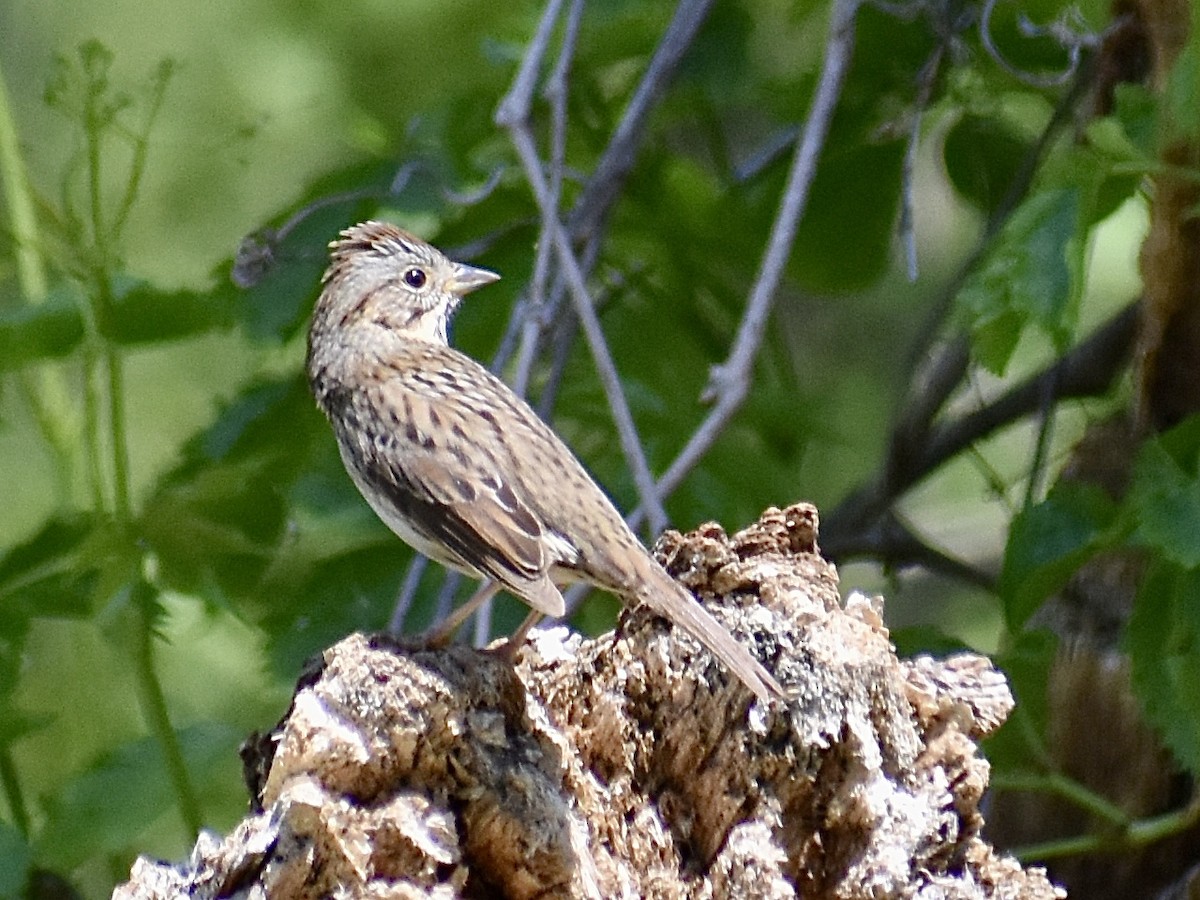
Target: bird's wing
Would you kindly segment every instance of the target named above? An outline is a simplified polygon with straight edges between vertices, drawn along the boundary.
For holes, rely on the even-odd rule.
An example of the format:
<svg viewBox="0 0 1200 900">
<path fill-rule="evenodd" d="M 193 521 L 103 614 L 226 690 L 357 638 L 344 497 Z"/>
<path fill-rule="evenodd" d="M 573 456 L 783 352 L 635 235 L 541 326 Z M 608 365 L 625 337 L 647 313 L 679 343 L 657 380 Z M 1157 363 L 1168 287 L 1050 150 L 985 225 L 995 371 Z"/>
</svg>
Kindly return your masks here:
<svg viewBox="0 0 1200 900">
<path fill-rule="evenodd" d="M 488 422 L 478 418 L 474 406 L 453 396 L 432 396 L 414 387 L 403 375 L 380 382 L 371 393 L 371 405 L 382 414 L 358 421 L 365 478 L 373 487 L 385 494 L 419 533 L 448 551 L 451 558 L 441 560 L 491 577 L 537 610 L 551 616 L 564 615 L 563 597 L 550 578 L 552 565 L 543 524 L 505 478 L 503 468 L 483 443 L 472 440 Z"/>
</svg>

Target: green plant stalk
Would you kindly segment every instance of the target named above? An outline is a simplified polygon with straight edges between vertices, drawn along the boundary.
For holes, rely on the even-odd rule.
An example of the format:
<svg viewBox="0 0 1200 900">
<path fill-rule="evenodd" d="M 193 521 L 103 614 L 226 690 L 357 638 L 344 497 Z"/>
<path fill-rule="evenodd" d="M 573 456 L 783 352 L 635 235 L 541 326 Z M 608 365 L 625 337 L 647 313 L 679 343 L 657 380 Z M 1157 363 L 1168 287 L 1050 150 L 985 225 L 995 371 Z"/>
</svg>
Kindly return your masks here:
<svg viewBox="0 0 1200 900">
<path fill-rule="evenodd" d="M 162 750 L 169 777 L 175 793 L 181 818 L 187 833 L 186 839 L 190 843 L 199 833 L 202 823 L 202 815 L 199 800 L 191 781 L 178 737 L 170 721 L 166 700 L 154 667 L 154 654 L 153 603 L 148 597 L 137 597 L 139 619 L 136 655 L 137 679 L 144 715 Z"/>
<path fill-rule="evenodd" d="M 144 124 L 141 131 L 131 136 L 133 152 L 129 173 L 123 197 L 114 222 L 113 233 L 117 236 L 121 235 L 137 196 L 145 169 L 149 146 L 149 135 L 165 101 L 166 91 L 171 75 L 172 65 L 164 60 L 159 67 Z"/>
<path fill-rule="evenodd" d="M 100 109 L 102 94 L 89 88 L 85 111 L 85 126 L 87 149 L 89 204 L 93 241 L 96 252 L 92 291 L 93 314 L 103 348 L 102 361 L 106 371 L 113 482 L 113 509 L 119 524 L 123 527 L 131 521 L 132 507 L 131 503 L 127 441 L 128 435 L 125 419 L 123 364 L 119 351 L 107 337 L 114 302 L 110 272 L 113 260 L 111 240 L 104 214 L 102 182 L 102 154 L 105 125 Z"/>
<path fill-rule="evenodd" d="M 7 201 L 9 224 L 15 240 L 15 256 L 22 288 L 30 302 L 38 302 L 47 294 L 47 281 L 42 260 L 37 248 L 37 221 L 25 171 L 5 78 L 0 70 L 0 178 Z"/>
<path fill-rule="evenodd" d="M 1200 805 L 1193 804 L 1185 808 L 1146 819 L 1134 821 L 1118 831 L 1080 835 L 1015 849 L 1013 854 L 1023 862 L 1038 861 L 1097 852 L 1119 853 L 1143 847 L 1189 830 L 1200 820 Z"/>
<path fill-rule="evenodd" d="M 22 836 L 28 839 L 30 832 L 30 822 L 15 764 L 12 758 L 10 746 L 6 743 L 0 747 L 0 782 L 2 782 L 9 809 L 14 823 Z"/>
<path fill-rule="evenodd" d="M 102 465 L 102 446 L 100 436 L 100 411 L 101 402 L 97 382 L 97 361 L 100 355 L 98 346 L 99 340 L 95 333 L 95 323 L 89 321 L 89 327 L 92 332 L 84 342 L 82 351 L 84 387 L 84 433 L 85 443 L 89 451 L 87 455 L 90 491 L 92 495 L 92 508 L 97 513 L 104 513 L 107 507 L 104 489 L 104 477 Z"/>
<path fill-rule="evenodd" d="M 1016 858 L 1024 863 L 1041 862 L 1052 859 L 1086 854 L 1108 849 L 1109 843 L 1099 835 L 1081 835 L 1073 837 L 1017 848 L 1011 851 Z"/>
<path fill-rule="evenodd" d="M 109 337 L 114 304 L 112 271 L 115 261 L 113 242 L 117 236 L 110 232 L 103 205 L 102 174 L 103 136 L 108 124 L 102 111 L 103 93 L 90 84 L 84 114 L 87 147 L 88 199 L 94 256 L 90 268 L 91 353 L 86 357 L 89 386 L 89 440 L 94 460 L 93 473 L 101 485 L 99 415 L 99 370 L 102 366 L 107 377 L 108 422 L 111 457 L 113 511 L 118 529 L 130 538 L 133 520 L 128 454 L 123 357 Z M 190 842 L 199 832 L 202 823 L 201 806 L 190 778 L 178 737 L 171 723 L 165 696 L 154 665 L 154 602 L 148 591 L 138 591 L 135 585 L 134 596 L 138 617 L 135 656 L 136 677 L 143 713 L 149 729 L 160 746 L 181 818 Z M 127 191 L 135 191 L 143 161 L 136 164 Z M 121 212 L 123 217 L 133 199 L 128 192 Z"/>
<path fill-rule="evenodd" d="M 993 788 L 1004 790 L 1039 792 L 1059 796 L 1112 826 L 1123 830 L 1130 827 L 1130 817 L 1125 811 L 1105 798 L 1076 781 L 1058 773 L 1050 773 L 1043 775 L 996 775 L 992 782 Z"/>
<path fill-rule="evenodd" d="M 48 281 L 39 247 L 38 226 L 5 80 L 0 70 L 0 179 L 8 213 L 8 224 L 14 238 L 18 282 L 26 302 L 33 304 L 42 303 L 48 292 Z M 72 501 L 78 476 L 82 466 L 77 417 L 62 373 L 50 367 L 42 367 L 36 372 L 21 371 L 18 377 L 20 390 L 39 430 L 55 461 L 58 474 L 56 489 L 59 505 L 65 507 Z"/>
<path fill-rule="evenodd" d="M 106 365 L 108 374 L 109 408 L 114 474 L 114 499 L 115 513 L 121 524 L 131 521 L 132 513 L 125 403 L 123 358 L 118 350 L 110 345 L 106 349 Z"/>
<path fill-rule="evenodd" d="M 1164 163 L 1153 160 L 1121 161 L 1113 164 L 1110 170 L 1113 175 L 1127 175 L 1150 176 L 1162 178 L 1169 177 L 1185 182 L 1200 182 L 1200 170 L 1183 166 Z"/>
</svg>

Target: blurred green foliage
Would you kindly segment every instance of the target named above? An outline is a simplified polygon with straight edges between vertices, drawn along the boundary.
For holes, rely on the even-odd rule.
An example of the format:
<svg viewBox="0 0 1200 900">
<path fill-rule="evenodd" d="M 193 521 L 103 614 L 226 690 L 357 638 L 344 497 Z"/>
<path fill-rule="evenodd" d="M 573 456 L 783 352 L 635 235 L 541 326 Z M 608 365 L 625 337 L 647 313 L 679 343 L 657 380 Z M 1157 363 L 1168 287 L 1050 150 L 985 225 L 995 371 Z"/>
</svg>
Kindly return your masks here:
<svg viewBox="0 0 1200 900">
<path fill-rule="evenodd" d="M 207 5 L 51 2 L 0 7 L 0 67 L 8 95 L 5 228 L 0 229 L 0 480 L 5 485 L 0 560 L 0 897 L 18 892 L 35 865 L 65 874 L 88 896 L 104 896 L 139 851 L 181 857 L 196 825 L 227 826 L 243 811 L 235 749 L 242 735 L 277 718 L 302 661 L 349 631 L 385 627 L 412 554 L 375 519 L 353 489 L 302 378 L 303 334 L 331 237 L 365 216 L 391 217 L 450 250 L 470 246 L 505 279 L 465 306 L 454 341 L 479 359 L 492 357 L 532 272 L 538 212 L 504 135 L 491 120 L 542 10 L 474 1 L 334 4 L 219 3 Z M 1057 91 L 1025 85 L 989 61 L 973 31 L 964 31 L 927 110 L 914 182 L 920 279 L 906 283 L 896 253 L 906 143 L 920 71 L 936 47 L 937 29 L 869 5 L 860 11 L 856 51 L 746 406 L 667 507 L 682 528 L 710 518 L 738 528 L 769 505 L 810 498 L 828 509 L 874 470 L 936 294 L 966 256 L 1051 114 Z M 706 411 L 697 401 L 712 365 L 724 359 L 753 281 L 788 166 L 787 153 L 762 153 L 803 122 L 824 48 L 826 3 L 746 0 L 717 6 L 659 106 L 610 220 L 595 277 L 604 325 L 654 472 L 669 464 Z M 998 765 L 1023 766 L 1032 754 L 1020 734 L 1037 732 L 1053 640 L 1021 630 L 1038 605 L 1093 553 L 1129 539 L 1162 554 L 1128 635 L 1138 680 L 1180 761 L 1197 766 L 1194 639 L 1199 508 L 1194 428 L 1148 446 L 1125 504 L 1063 486 L 1023 509 L 1032 452 L 1028 432 L 1014 428 L 950 464 L 925 496 L 919 520 L 957 556 L 1002 572 L 985 621 L 974 621 L 960 585 L 940 599 L 932 582 L 875 569 L 862 584 L 887 588 L 890 616 L 921 625 L 898 638 L 907 650 L 999 646 L 1022 701 L 1017 723 L 992 749 Z M 955 300 L 953 323 L 969 334 L 979 377 L 1017 378 L 1047 364 L 1088 326 L 1129 300 L 1140 222 L 1139 176 L 1151 167 L 1159 110 L 1153 97 L 1131 87 L 1118 92 L 1116 114 L 1091 124 L 1087 143 L 1055 142 L 1029 192 Z M 670 15 L 670 7 L 629 1 L 589 5 L 570 79 L 564 205 L 569 208 L 610 137 Z M 568 357 L 552 420 L 625 509 L 637 500 L 588 354 L 578 341 Z M 999 6 L 993 34 L 1013 65 L 1040 72 L 1066 62 L 1054 41 L 1022 37 L 1010 8 Z M 1105 227 L 1129 250 L 1121 280 L 1097 278 L 1090 252 Z M 1087 418 L 1125 401 L 1119 397 L 1065 409 L 1051 457 L 1057 459 Z M 233 286 L 235 248 L 250 233 L 260 254 L 249 288 Z M 429 568 L 412 621 L 428 619 L 441 577 Z M 1172 621 L 1169 654 L 1154 656 L 1153 620 Z M 1177 86 L 1171 100 L 1182 128 L 1197 98 Z M 577 623 L 601 628 L 614 605 L 599 601 Z M 1051 20 L 1061 4 L 1022 4 L 1031 19 Z M 985 503 L 997 511 L 988 530 L 968 526 Z M 1084 10 L 1098 28 L 1106 13 L 1098 1 Z M 903 608 L 906 593 L 921 598 L 921 614 Z M 22 196 L 31 201 L 32 222 L 18 216 Z"/>
</svg>

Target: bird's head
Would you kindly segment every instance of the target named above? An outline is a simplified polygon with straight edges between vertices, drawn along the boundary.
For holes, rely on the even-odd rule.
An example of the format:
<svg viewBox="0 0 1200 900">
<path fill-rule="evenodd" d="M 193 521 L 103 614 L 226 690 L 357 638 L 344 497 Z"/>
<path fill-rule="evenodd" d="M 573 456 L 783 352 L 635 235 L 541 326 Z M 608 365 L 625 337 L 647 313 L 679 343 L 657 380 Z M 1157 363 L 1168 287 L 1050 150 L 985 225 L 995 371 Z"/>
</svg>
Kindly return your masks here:
<svg viewBox="0 0 1200 900">
<path fill-rule="evenodd" d="M 453 261 L 432 245 L 389 223 L 369 221 L 347 228 L 332 245 L 332 261 L 324 276 L 322 290 L 314 316 L 330 328 L 352 328 L 363 324 L 387 327 L 406 338 L 446 344 L 448 323 L 465 294 L 499 279 L 499 275 L 488 270 Z"/>
</svg>

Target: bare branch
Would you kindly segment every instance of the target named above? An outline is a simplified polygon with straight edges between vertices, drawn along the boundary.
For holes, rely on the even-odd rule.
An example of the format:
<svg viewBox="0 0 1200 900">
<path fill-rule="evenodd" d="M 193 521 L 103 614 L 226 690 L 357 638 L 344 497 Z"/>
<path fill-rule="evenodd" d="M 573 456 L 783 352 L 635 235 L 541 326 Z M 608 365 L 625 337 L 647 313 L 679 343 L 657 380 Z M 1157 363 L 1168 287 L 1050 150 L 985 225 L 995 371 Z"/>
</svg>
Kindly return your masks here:
<svg viewBox="0 0 1200 900">
<path fill-rule="evenodd" d="M 918 339 L 909 355 L 910 367 L 915 372 L 891 438 L 886 470 L 903 469 L 910 448 L 921 445 L 935 417 L 966 374 L 970 359 L 966 338 L 959 336 L 947 342 L 941 336 L 944 322 L 952 308 L 954 299 L 972 274 L 992 250 L 1004 227 L 1032 187 L 1035 174 L 1050 146 L 1064 127 L 1072 121 L 1076 107 L 1090 85 L 1093 66 L 1089 64 L 1080 68 L 1070 90 L 1064 95 L 1036 142 L 1029 148 L 1002 199 L 989 217 L 979 242 L 933 303 L 918 334 Z M 944 341 L 941 347 L 934 346 L 938 340 Z"/>
<path fill-rule="evenodd" d="M 1024 506 L 1028 507 L 1043 495 L 1044 484 L 1047 473 L 1051 441 L 1056 421 L 1054 403 L 1058 387 L 1056 378 L 1046 378 L 1040 383 L 1041 395 L 1037 413 L 1039 421 L 1033 455 L 1029 468 L 1029 474 L 1024 501 Z"/>
<path fill-rule="evenodd" d="M 393 605 L 393 610 L 387 627 L 389 632 L 394 635 L 403 634 L 407 616 L 420 584 L 422 576 L 429 562 L 428 558 L 419 553 L 415 553 L 412 561 L 409 565 L 396 600 Z"/>
<path fill-rule="evenodd" d="M 641 505 L 649 510 L 650 525 L 656 531 L 666 526 L 667 518 L 657 494 L 631 414 L 586 287 L 586 274 L 591 267 L 581 265 L 572 248 L 570 239 L 558 216 L 558 191 L 545 181 L 540 160 L 527 124 L 531 109 L 536 71 L 545 55 L 553 23 L 561 10 L 561 0 L 555 0 L 553 11 L 547 10 L 511 90 L 497 110 L 496 123 L 508 128 L 543 215 L 543 241 L 554 246 L 612 411 L 624 453 L 639 491 Z M 650 112 L 690 46 L 713 0 L 681 0 L 672 20 L 632 98 L 624 116 L 571 216 L 573 234 L 594 232 L 615 197 L 634 160 Z M 574 37 L 570 33 L 564 43 L 564 54 L 570 51 Z M 532 352 L 523 353 L 523 364 L 531 366 Z M 559 71 L 565 74 L 567 62 L 561 59 Z"/>
<path fill-rule="evenodd" d="M 857 491 L 840 504 L 824 521 L 822 547 L 833 557 L 858 543 L 857 535 L 872 527 L 876 519 L 885 514 L 899 496 L 963 450 L 997 430 L 1043 407 L 1047 402 L 1048 391 L 1054 401 L 1100 395 L 1106 392 L 1126 363 L 1133 342 L 1138 316 L 1138 306 L 1137 302 L 1128 307 L 1049 367 L 1016 386 L 990 404 L 954 420 L 931 428 L 926 440 L 906 459 L 906 463 Z"/>
<path fill-rule="evenodd" d="M 912 194 L 914 185 L 913 175 L 919 146 L 924 112 L 929 105 L 945 53 L 946 45 L 940 42 L 930 55 L 917 76 L 918 90 L 913 105 L 913 109 L 903 162 L 899 235 L 905 254 L 907 275 L 910 281 L 917 281 L 918 267 Z"/>
<path fill-rule="evenodd" d="M 668 521 L 657 494 L 635 425 L 591 298 L 581 266 L 573 251 L 570 240 L 551 203 L 548 186 L 543 177 L 532 136 L 524 123 L 510 129 L 511 137 L 550 232 L 564 275 L 616 425 L 623 452 L 629 465 L 643 505 L 648 508 L 651 527 L 656 531 L 665 528 Z"/>
<path fill-rule="evenodd" d="M 578 322 L 572 308 L 564 308 L 557 317 L 554 326 L 552 340 L 548 351 L 550 356 L 549 370 L 539 398 L 538 411 L 544 417 L 549 418 L 555 406 L 558 393 L 578 331 Z"/>
<path fill-rule="evenodd" d="M 567 221 L 573 237 L 585 236 L 598 227 L 617 196 L 624 181 L 632 167 L 651 111 L 665 87 L 669 83 L 712 6 L 713 0 L 681 0 L 667 29 L 613 136 Z"/>
<path fill-rule="evenodd" d="M 565 159 L 568 83 L 570 67 L 578 37 L 584 5 L 583 0 L 573 0 L 568 16 L 559 56 L 544 92 L 551 110 L 551 143 L 548 175 L 551 206 L 556 209 L 560 208 Z M 523 396 L 526 392 L 542 334 L 550 317 L 560 307 L 564 289 L 561 278 L 556 280 L 553 302 L 547 308 L 546 285 L 550 274 L 553 242 L 549 238 L 544 220 L 537 245 L 534 269 L 530 286 L 529 309 L 524 320 L 520 353 L 514 379 L 514 389 Z"/>
<path fill-rule="evenodd" d="M 750 293 L 746 312 L 727 362 L 713 369 L 705 397 L 717 399 L 714 407 L 658 482 L 659 496 L 668 496 L 707 452 L 744 401 L 749 386 L 753 364 L 794 239 L 797 226 L 806 206 L 809 189 L 815 176 L 817 164 L 851 59 L 854 36 L 854 21 L 860 0 L 835 0 L 832 8 L 826 52 L 818 85 L 808 119 L 798 140 L 781 205 L 774 222 L 760 270 Z M 638 509 L 629 518 L 638 523 L 643 511 Z"/>
<path fill-rule="evenodd" d="M 953 556 L 931 544 L 918 535 L 914 526 L 893 512 L 889 512 L 867 528 L 848 536 L 837 547 L 839 562 L 857 558 L 868 558 L 892 569 L 920 568 L 941 574 L 990 591 L 996 588 L 996 576 Z M 831 556 L 827 540 L 822 538 L 822 551 Z"/>
<path fill-rule="evenodd" d="M 936 417 L 966 376 L 970 361 L 969 341 L 961 334 L 948 340 L 941 337 L 942 325 L 958 292 L 987 256 L 1004 227 L 1030 189 L 1042 159 L 1063 128 L 1071 122 L 1078 104 L 1091 85 L 1093 66 L 1087 58 L 1075 73 L 1076 77 L 1041 134 L 1025 156 L 1005 195 L 989 218 L 979 243 L 933 304 L 911 356 L 914 373 L 890 440 L 888 452 L 881 474 L 845 499 L 825 520 L 823 545 L 832 556 L 863 544 L 864 536 L 881 527 L 879 520 L 899 497 L 956 453 L 1000 427 L 1043 407 L 1048 398 L 1088 396 L 1105 391 L 1128 349 L 1135 314 L 1127 311 L 1091 336 L 1045 372 L 1017 386 L 994 403 L 951 423 L 935 424 Z"/>
<path fill-rule="evenodd" d="M 542 62 L 545 58 L 554 29 L 561 11 L 563 0 L 549 0 L 534 36 L 525 54 L 512 85 L 508 92 L 498 105 L 494 118 L 495 124 L 508 129 L 528 119 L 532 108 L 532 103 Z"/>
<path fill-rule="evenodd" d="M 296 211 L 277 228 L 263 228 L 244 237 L 237 248 L 230 278 L 237 288 L 246 289 L 254 287 L 272 270 L 277 261 L 275 255 L 278 249 L 294 229 L 312 214 L 327 207 L 367 199 L 391 198 L 400 196 L 418 170 L 431 168 L 426 161 L 417 159 L 406 163 L 398 169 L 385 190 L 360 189 L 332 194 L 318 198 Z M 459 191 L 445 185 L 439 185 L 440 192 L 447 201 L 457 206 L 473 206 L 488 198 L 499 184 L 504 173 L 502 168 L 495 167 L 481 187 L 467 191 Z"/>
</svg>

